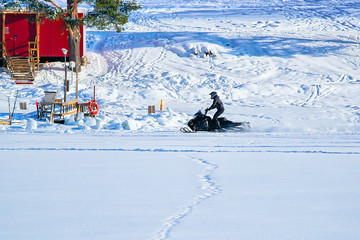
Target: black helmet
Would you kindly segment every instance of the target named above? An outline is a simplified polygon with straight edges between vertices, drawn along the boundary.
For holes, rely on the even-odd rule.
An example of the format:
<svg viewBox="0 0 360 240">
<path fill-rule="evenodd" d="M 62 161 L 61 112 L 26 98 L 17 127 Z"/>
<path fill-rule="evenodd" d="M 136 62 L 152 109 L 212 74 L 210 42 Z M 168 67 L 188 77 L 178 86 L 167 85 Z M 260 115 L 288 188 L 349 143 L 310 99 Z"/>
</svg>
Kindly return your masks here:
<svg viewBox="0 0 360 240">
<path fill-rule="evenodd" d="M 211 94 L 211 99 L 213 99 L 217 96 L 217 92 L 214 91 L 209 94 L 210 96 Z"/>
</svg>

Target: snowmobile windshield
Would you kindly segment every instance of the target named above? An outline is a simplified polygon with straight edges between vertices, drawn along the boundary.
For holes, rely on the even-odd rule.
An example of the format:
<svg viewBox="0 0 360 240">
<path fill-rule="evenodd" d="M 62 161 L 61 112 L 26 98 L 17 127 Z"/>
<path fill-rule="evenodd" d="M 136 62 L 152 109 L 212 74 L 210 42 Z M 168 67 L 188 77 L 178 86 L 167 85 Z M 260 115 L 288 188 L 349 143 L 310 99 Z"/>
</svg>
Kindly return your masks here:
<svg viewBox="0 0 360 240">
<path fill-rule="evenodd" d="M 203 116 L 204 115 L 201 111 L 200 109 L 198 112 L 193 115 L 196 116 Z"/>
</svg>

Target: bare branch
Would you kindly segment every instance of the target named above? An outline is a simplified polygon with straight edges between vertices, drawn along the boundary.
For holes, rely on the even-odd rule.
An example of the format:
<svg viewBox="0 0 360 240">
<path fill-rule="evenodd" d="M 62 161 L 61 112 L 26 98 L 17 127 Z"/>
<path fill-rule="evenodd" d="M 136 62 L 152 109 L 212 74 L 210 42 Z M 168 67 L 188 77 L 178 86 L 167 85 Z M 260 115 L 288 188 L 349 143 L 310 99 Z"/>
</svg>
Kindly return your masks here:
<svg viewBox="0 0 360 240">
<path fill-rule="evenodd" d="M 73 17 L 72 15 L 73 18 L 76 11 L 77 13 L 77 4 L 78 4 L 76 0 L 74 0 L 74 5 L 73 6 L 72 13 Z"/>
<path fill-rule="evenodd" d="M 62 9 L 59 5 L 54 2 L 50 0 L 43 0 L 45 1 L 52 4 L 53 5 L 57 8 L 60 9 Z"/>
</svg>

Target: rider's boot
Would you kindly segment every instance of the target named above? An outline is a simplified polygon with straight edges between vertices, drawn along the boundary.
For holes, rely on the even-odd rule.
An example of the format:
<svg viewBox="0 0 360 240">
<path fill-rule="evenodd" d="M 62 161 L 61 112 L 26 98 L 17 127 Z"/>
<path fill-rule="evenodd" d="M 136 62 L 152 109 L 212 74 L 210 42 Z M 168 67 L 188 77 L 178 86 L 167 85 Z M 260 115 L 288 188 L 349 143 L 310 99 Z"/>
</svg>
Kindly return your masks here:
<svg viewBox="0 0 360 240">
<path fill-rule="evenodd" d="M 221 129 L 220 123 L 218 119 L 214 119 L 215 125 L 215 129 Z"/>
</svg>

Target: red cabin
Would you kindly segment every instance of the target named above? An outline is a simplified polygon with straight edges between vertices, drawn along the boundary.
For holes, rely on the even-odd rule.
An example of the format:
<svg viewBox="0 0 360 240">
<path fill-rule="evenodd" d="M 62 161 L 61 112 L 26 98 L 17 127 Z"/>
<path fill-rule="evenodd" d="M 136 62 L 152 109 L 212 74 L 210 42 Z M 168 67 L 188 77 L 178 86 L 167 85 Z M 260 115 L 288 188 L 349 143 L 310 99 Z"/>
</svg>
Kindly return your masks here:
<svg viewBox="0 0 360 240">
<path fill-rule="evenodd" d="M 38 42 L 39 53 L 39 57 L 50 58 L 64 57 L 64 53 L 62 52 L 61 48 L 69 49 L 68 40 L 68 33 L 62 20 L 53 21 L 47 20 L 43 23 L 36 22 L 36 13 L 20 12 L 2 12 L 2 16 L 0 20 L 1 27 L 0 42 L 5 42 L 8 51 L 11 56 L 27 57 L 29 55 L 28 48 L 28 42 Z M 82 25 L 80 28 L 81 37 L 80 48 L 80 55 L 84 57 L 86 48 L 85 39 L 85 31 Z M 83 17 L 83 13 L 79 13 L 79 17 Z"/>
</svg>

